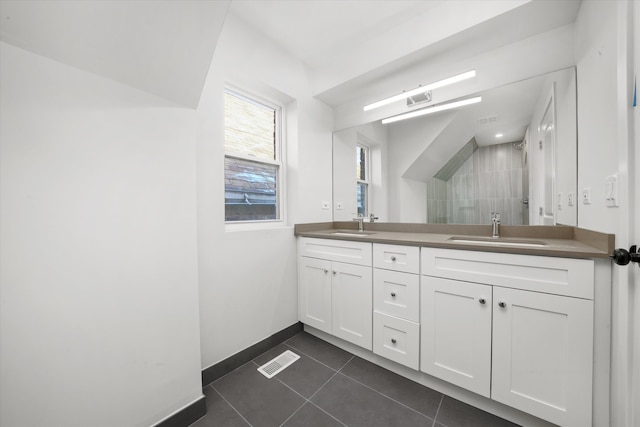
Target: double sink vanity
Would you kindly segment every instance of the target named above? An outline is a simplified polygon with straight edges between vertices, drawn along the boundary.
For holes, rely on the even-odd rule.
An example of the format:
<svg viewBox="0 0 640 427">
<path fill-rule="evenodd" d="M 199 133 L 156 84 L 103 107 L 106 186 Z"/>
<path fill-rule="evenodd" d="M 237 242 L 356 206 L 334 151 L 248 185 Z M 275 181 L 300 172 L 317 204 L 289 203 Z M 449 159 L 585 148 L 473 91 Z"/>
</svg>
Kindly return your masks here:
<svg viewBox="0 0 640 427">
<path fill-rule="evenodd" d="M 299 318 L 308 332 L 406 377 L 522 424 L 543 425 L 547 422 L 562 426 L 595 426 L 608 417 L 608 394 L 611 263 L 608 257 L 614 247 L 613 236 L 572 227 L 554 226 L 504 226 L 498 239 L 491 237 L 491 226 L 465 225 L 370 223 L 361 232 L 353 221 L 295 225 L 298 244 L 298 286 Z"/>
</svg>

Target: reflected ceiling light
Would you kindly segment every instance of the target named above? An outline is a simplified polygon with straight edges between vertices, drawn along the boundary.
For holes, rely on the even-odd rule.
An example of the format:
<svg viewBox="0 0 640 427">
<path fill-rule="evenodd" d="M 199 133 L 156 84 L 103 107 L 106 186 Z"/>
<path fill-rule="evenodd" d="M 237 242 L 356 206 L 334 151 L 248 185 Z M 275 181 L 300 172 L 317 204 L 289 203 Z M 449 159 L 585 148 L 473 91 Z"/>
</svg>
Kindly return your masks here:
<svg viewBox="0 0 640 427">
<path fill-rule="evenodd" d="M 464 80 L 475 77 L 476 73 L 475 69 L 467 72 L 454 76 L 429 84 L 425 86 L 421 86 L 415 89 L 401 93 L 367 105 L 363 107 L 363 111 L 368 111 L 394 102 L 400 100 L 408 98 L 415 95 L 424 93 L 431 90 L 449 85 Z"/>
<path fill-rule="evenodd" d="M 502 133 L 498 133 L 494 136 L 497 138 L 502 138 L 503 136 L 503 134 Z"/>
<path fill-rule="evenodd" d="M 445 104 L 425 108 L 415 111 L 387 118 L 382 120 L 382 124 L 387 124 L 407 119 L 421 116 L 438 112 L 460 107 L 477 103 L 481 102 L 482 99 L 479 95 L 478 97 L 470 98 Z"/>
</svg>

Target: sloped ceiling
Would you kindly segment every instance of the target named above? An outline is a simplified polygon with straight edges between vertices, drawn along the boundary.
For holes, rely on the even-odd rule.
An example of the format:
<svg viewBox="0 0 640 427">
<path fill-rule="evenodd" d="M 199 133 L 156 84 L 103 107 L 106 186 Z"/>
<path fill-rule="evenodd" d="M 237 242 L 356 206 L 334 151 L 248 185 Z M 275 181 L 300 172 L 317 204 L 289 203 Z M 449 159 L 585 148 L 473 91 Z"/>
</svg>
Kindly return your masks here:
<svg viewBox="0 0 640 427">
<path fill-rule="evenodd" d="M 403 90 L 389 79 L 413 64 L 423 64 L 439 52 L 456 50 L 494 48 L 573 21 L 579 8 L 580 0 L 553 1 L 545 0 L 344 0 L 90 0 L 1 0 L 0 5 L 0 40 L 30 51 L 93 73 L 99 74 L 192 108 L 197 106 L 205 78 L 228 12 L 298 59 L 305 66 L 312 93 L 327 104 L 334 107 L 364 95 L 385 96 Z"/>
<path fill-rule="evenodd" d="M 191 108 L 197 107 L 203 86 L 231 0 L 201 1 L 197 0 L 167 1 L 132 0 L 123 1 L 83 0 L 30 1 L 2 0 L 0 4 L 0 40 L 32 52 L 140 89 Z"/>
<path fill-rule="evenodd" d="M 337 1 L 315 0 L 244 0 L 232 2 L 229 12 L 283 48 L 305 65 L 313 95 L 334 107 L 369 93 L 382 97 L 401 92 L 408 87 L 386 87 L 391 76 L 397 76 L 410 67 L 432 61 L 441 61 L 443 53 L 459 52 L 461 56 L 476 55 L 480 52 L 497 48 L 573 22 L 580 7 L 580 0 L 493 0 L 489 1 L 469 0 L 368 0 L 345 0 Z M 430 81 L 410 82 L 409 88 Z"/>
</svg>

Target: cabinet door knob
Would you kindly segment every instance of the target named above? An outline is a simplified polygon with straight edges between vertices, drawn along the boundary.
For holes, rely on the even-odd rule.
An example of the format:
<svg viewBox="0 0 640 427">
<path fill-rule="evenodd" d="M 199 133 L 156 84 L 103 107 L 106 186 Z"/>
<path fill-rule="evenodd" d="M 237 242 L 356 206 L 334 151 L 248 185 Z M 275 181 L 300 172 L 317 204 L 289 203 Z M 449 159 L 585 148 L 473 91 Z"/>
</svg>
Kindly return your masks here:
<svg viewBox="0 0 640 427">
<path fill-rule="evenodd" d="M 324 272 L 325 274 L 328 273 L 328 269 L 324 269 Z"/>
<path fill-rule="evenodd" d="M 394 262 L 396 261 L 396 257 L 395 256 L 391 256 L 390 260 L 391 258 L 391 261 L 395 261 Z"/>
<path fill-rule="evenodd" d="M 395 343 L 397 342 L 395 338 L 392 338 L 391 341 L 393 344 L 397 344 Z"/>
<path fill-rule="evenodd" d="M 331 273 L 334 275 L 338 274 L 337 273 L 335 270 Z"/>
<path fill-rule="evenodd" d="M 391 297 L 395 297 L 394 298 L 396 297 L 396 293 L 395 292 L 391 292 L 390 296 L 391 294 Z"/>
<path fill-rule="evenodd" d="M 486 299 L 484 298 L 480 298 L 479 301 L 479 303 L 484 305 L 485 303 L 486 305 Z"/>
<path fill-rule="evenodd" d="M 499 307 L 504 308 L 505 308 L 507 304 L 505 303 L 507 302 L 501 301 L 498 303 Z"/>
</svg>

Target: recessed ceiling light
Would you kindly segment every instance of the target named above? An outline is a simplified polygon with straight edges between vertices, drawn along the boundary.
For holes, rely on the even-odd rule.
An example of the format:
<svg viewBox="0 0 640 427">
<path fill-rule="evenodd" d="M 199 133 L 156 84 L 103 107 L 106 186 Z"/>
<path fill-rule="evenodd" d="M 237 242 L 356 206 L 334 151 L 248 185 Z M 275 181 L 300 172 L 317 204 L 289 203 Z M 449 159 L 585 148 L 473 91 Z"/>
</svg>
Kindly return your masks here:
<svg viewBox="0 0 640 427">
<path fill-rule="evenodd" d="M 443 104 L 431 107 L 423 108 L 419 110 L 387 118 L 382 120 L 382 124 L 386 124 L 420 116 L 434 113 L 447 110 L 481 102 L 482 99 L 479 95 L 478 97 L 470 98 L 445 104 Z"/>
<path fill-rule="evenodd" d="M 502 133 L 498 133 L 494 136 L 497 138 L 502 138 L 503 136 L 503 134 Z"/>
<path fill-rule="evenodd" d="M 434 89 L 446 86 L 470 78 L 475 77 L 476 74 L 475 69 L 467 72 L 441 80 L 424 86 L 421 86 L 412 90 L 401 93 L 367 105 L 362 108 L 365 112 L 394 102 L 400 100 L 408 98 L 415 95 L 424 93 Z"/>
</svg>

